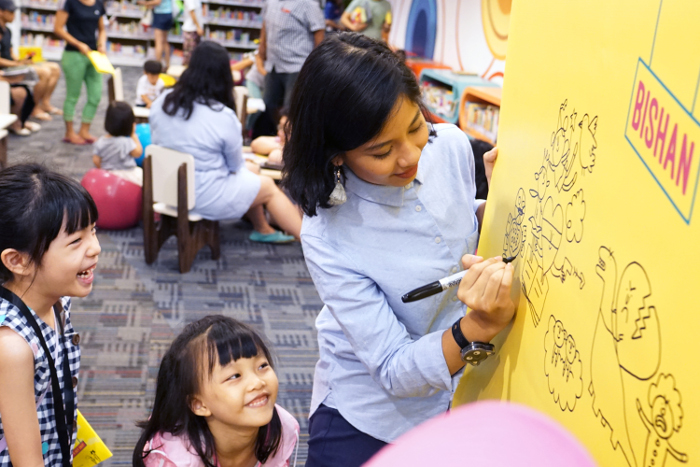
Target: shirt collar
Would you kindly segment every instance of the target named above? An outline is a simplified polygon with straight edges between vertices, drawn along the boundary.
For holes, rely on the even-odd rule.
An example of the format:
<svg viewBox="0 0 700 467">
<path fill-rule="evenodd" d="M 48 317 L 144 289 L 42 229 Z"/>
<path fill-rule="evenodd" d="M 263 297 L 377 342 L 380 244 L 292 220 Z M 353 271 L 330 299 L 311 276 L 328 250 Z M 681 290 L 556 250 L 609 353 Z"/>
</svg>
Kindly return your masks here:
<svg viewBox="0 0 700 467">
<path fill-rule="evenodd" d="M 386 205 L 394 207 L 401 207 L 403 204 L 406 187 L 397 187 L 371 184 L 361 179 L 356 175 L 345 165 L 344 171 L 346 180 L 345 189 L 361 198 L 374 203 Z M 420 162 L 418 168 L 415 179 L 408 185 L 410 187 L 422 185 L 423 175 Z"/>
</svg>

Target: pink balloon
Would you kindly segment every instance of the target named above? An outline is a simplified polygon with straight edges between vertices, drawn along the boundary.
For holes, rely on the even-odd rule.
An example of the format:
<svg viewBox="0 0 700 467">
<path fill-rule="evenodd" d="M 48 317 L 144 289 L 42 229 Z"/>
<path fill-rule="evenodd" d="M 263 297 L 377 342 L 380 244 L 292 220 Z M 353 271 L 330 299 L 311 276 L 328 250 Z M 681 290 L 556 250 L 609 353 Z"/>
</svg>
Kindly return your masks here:
<svg viewBox="0 0 700 467">
<path fill-rule="evenodd" d="M 135 226 L 141 218 L 142 206 L 142 188 L 137 185 L 107 171 L 95 168 L 88 171 L 81 181 L 81 185 L 88 191 L 93 198 L 97 207 L 99 216 L 97 223 L 98 228 L 113 230 L 125 229 Z"/>
<path fill-rule="evenodd" d="M 532 409 L 512 403 L 496 401 L 484 401 L 461 406 L 444 415 L 436 417 L 424 423 L 397 439 L 396 443 L 386 446 L 362 467 L 461 466 L 516 467 L 534 466 L 541 467 L 596 467 L 595 463 L 584 447 L 565 429 L 553 420 Z"/>
</svg>

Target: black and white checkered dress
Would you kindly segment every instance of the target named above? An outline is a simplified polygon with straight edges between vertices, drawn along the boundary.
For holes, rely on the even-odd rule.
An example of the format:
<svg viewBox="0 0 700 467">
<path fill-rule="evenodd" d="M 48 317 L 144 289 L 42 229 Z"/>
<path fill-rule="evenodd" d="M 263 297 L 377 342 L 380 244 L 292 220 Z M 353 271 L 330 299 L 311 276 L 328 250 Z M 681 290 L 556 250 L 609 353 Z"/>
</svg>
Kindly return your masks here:
<svg viewBox="0 0 700 467">
<path fill-rule="evenodd" d="M 37 413 L 41 435 L 44 466 L 62 466 L 62 457 L 54 412 L 54 408 L 49 365 L 39 339 L 18 308 L 0 297 L 0 327 L 8 327 L 24 338 L 31 348 L 34 355 L 34 381 L 35 401 L 40 402 L 37 407 Z M 67 350 L 73 385 L 74 396 L 77 402 L 77 381 L 80 361 L 79 335 L 75 332 L 70 320 L 70 298 L 65 297 L 61 299 L 64 311 L 63 317 Z M 53 355 L 61 389 L 64 390 L 62 343 L 57 332 L 42 321 L 34 314 L 35 318 L 41 329 L 45 340 L 50 351 Z M 3 438 L 4 433 L 0 414 L 0 467 L 11 466 L 8 450 Z M 73 439 L 71 445 L 75 443 L 76 425 L 74 421 Z M 77 415 L 77 404 L 74 419 Z"/>
</svg>

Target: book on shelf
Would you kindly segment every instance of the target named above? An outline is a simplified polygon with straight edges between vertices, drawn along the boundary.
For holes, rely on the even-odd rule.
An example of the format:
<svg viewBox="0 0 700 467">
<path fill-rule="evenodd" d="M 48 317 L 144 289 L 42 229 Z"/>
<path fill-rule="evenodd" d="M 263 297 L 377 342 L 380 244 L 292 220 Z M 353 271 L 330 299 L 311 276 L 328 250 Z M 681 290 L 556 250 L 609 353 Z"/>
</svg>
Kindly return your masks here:
<svg viewBox="0 0 700 467">
<path fill-rule="evenodd" d="M 465 104 L 467 117 L 466 122 L 467 129 L 482 134 L 493 141 L 495 141 L 497 136 L 499 119 L 499 107 L 493 105 L 474 102 L 468 102 Z"/>
</svg>

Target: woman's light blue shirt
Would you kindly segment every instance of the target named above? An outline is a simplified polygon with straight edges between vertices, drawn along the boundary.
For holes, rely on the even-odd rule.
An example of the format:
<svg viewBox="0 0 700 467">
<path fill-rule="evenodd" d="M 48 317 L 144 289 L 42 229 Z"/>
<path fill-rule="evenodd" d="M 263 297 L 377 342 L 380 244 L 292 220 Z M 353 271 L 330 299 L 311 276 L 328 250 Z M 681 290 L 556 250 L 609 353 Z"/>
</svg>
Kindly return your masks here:
<svg viewBox="0 0 700 467">
<path fill-rule="evenodd" d="M 414 303 L 402 303 L 400 297 L 408 291 L 461 270 L 461 256 L 474 252 L 478 241 L 478 222 L 474 211 L 482 201 L 475 200 L 474 158 L 466 135 L 454 125 L 435 125 L 437 135 L 423 150 L 415 180 L 404 187 L 377 186 L 363 181 L 346 169 L 348 202 L 340 206 L 320 210 L 316 217 L 304 217 L 301 235 L 303 250 L 311 276 L 325 305 L 316 320 L 320 357 L 315 370 L 311 414 L 323 403 L 336 409 L 357 429 L 388 443 L 423 421 L 448 410 L 460 374 L 451 377 L 442 352 L 442 335 L 467 309 L 456 297 L 456 288 Z"/>
<path fill-rule="evenodd" d="M 160 4 L 154 7 L 153 12 L 156 13 L 167 13 L 172 14 L 172 0 L 161 0 Z"/>
<path fill-rule="evenodd" d="M 166 115 L 163 108 L 165 98 L 171 91 L 165 91 L 152 104 L 149 118 L 152 134 L 152 143 L 179 151 L 191 154 L 195 160 L 195 186 L 196 202 L 193 212 L 212 220 L 219 220 L 240 218 L 249 210 L 260 189 L 260 177 L 246 169 L 242 153 L 242 143 L 241 126 L 233 110 L 219 103 L 209 106 L 195 101 L 193 111 L 189 119 L 185 120 L 181 111 L 175 116 Z"/>
</svg>

